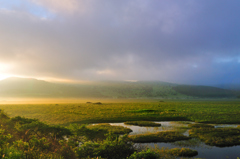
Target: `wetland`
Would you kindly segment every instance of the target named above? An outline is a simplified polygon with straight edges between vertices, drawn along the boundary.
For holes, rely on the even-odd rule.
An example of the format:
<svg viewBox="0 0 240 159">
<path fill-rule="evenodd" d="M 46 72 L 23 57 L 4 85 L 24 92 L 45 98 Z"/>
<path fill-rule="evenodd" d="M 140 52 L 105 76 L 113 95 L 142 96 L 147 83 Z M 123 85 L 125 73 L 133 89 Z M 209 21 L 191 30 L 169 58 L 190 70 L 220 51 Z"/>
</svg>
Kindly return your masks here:
<svg viewBox="0 0 240 159">
<path fill-rule="evenodd" d="M 239 131 L 238 124 L 201 124 L 193 122 L 183 121 L 173 121 L 169 122 L 154 122 L 162 125 L 158 127 L 150 127 L 130 126 L 124 123 L 109 123 L 112 125 L 117 126 L 123 126 L 129 128 L 134 131 L 130 133 L 130 137 L 135 136 L 141 135 L 145 138 L 144 142 L 137 141 L 138 144 L 153 148 L 157 147 L 160 149 L 164 149 L 167 151 L 174 151 L 173 149 L 177 148 L 179 152 L 179 150 L 183 148 L 195 150 L 193 156 L 197 158 L 216 158 L 220 159 L 233 158 L 237 158 L 239 155 L 240 146 L 235 141 L 239 141 L 236 136 L 240 135 Z M 158 140 L 155 136 L 150 138 L 151 134 L 163 133 L 172 135 L 173 131 L 176 134 L 182 134 L 186 138 L 177 138 L 174 140 L 171 139 L 167 140 Z M 207 139 L 192 135 L 192 131 L 196 131 L 199 127 L 202 131 L 202 128 L 212 129 L 211 130 L 212 133 L 206 132 L 201 132 L 208 137 L 209 141 Z M 222 144 L 214 143 L 209 143 L 210 139 L 212 141 L 216 141 L 220 140 Z M 167 137 L 164 138 L 167 139 Z"/>
<path fill-rule="evenodd" d="M 171 100 L 163 102 L 155 99 L 149 100 L 142 100 L 102 101 L 98 105 L 99 99 L 95 101 L 80 103 L 33 104 L 16 104 L 0 105 L 1 113 L 1 130 L 0 137 L 3 141 L 0 146 L 2 154 L 8 156 L 12 154 L 20 156 L 19 158 L 32 158 L 27 156 L 44 156 L 43 158 L 66 158 L 66 156 L 71 156 L 71 158 L 95 158 L 99 157 L 106 158 L 135 158 L 151 156 L 151 158 L 174 158 L 178 157 L 215 158 L 235 158 L 239 157 L 240 143 L 240 116 L 239 118 L 240 106 L 239 101 L 235 100 L 229 101 L 220 100 L 214 101 L 175 101 Z M 53 150 L 58 148 L 58 152 Z M 117 156 L 113 155 L 120 154 Z"/>
</svg>

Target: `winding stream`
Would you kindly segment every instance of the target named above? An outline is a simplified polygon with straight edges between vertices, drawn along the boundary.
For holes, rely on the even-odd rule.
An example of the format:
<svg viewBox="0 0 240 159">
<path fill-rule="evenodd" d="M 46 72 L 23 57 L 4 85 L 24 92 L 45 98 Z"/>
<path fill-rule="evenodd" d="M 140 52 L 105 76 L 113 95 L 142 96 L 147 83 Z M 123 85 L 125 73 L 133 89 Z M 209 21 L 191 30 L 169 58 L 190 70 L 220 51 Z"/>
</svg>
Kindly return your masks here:
<svg viewBox="0 0 240 159">
<path fill-rule="evenodd" d="M 202 142 L 197 139 L 192 139 L 188 141 L 180 141 L 169 143 L 148 143 L 140 144 L 151 147 L 155 147 L 156 145 L 160 148 L 173 148 L 180 147 L 178 148 L 184 147 L 194 149 L 198 151 L 198 155 L 193 158 L 217 159 L 237 159 L 237 157 L 240 157 L 240 146 L 225 147 L 221 147 L 209 146 Z M 123 123 L 108 123 L 112 125 L 123 126 L 129 128 L 133 130 L 134 131 L 129 134 L 131 135 L 148 133 L 150 132 L 152 133 L 161 131 L 174 130 L 180 131 L 182 134 L 187 136 L 189 135 L 188 133 L 189 129 L 188 128 L 188 124 L 194 124 L 194 122 L 155 122 L 157 123 L 161 123 L 162 126 L 158 127 L 142 127 L 138 126 L 126 125 Z M 237 125 L 231 124 L 212 124 L 216 127 L 214 128 L 225 127 L 237 127 Z"/>
</svg>

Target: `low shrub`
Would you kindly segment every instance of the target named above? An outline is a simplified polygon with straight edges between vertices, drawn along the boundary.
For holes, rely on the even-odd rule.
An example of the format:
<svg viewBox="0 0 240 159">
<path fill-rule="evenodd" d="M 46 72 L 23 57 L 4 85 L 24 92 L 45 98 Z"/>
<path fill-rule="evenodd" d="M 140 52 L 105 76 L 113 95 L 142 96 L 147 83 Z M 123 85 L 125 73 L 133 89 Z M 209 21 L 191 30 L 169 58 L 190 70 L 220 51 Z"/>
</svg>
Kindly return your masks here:
<svg viewBox="0 0 240 159">
<path fill-rule="evenodd" d="M 129 157 L 126 159 L 158 159 L 159 158 L 159 154 L 158 154 L 155 152 L 149 149 L 145 150 L 147 151 L 144 150 L 140 152 L 135 152 Z"/>
<path fill-rule="evenodd" d="M 117 134 L 121 134 L 121 135 L 130 133 L 132 130 L 128 128 L 126 128 L 122 126 L 113 126 L 109 124 L 105 123 L 107 124 L 103 124 L 87 125 L 82 125 L 72 124 L 70 127 L 71 131 L 77 136 L 82 136 L 86 137 L 87 140 L 96 140 L 94 141 L 106 139 L 105 133 L 106 134 L 110 133 Z"/>
<path fill-rule="evenodd" d="M 94 103 L 92 104 L 96 104 L 101 105 L 103 103 L 99 102 Z"/>
<path fill-rule="evenodd" d="M 130 155 L 134 153 L 135 149 L 132 142 L 129 141 L 126 135 L 120 137 L 117 135 L 110 133 L 109 135 L 108 133 L 107 139 L 101 142 L 87 142 L 81 145 L 77 151 L 78 157 L 81 158 L 92 158 L 100 156 L 103 158 L 110 159 L 120 159 L 129 157 Z"/>
</svg>

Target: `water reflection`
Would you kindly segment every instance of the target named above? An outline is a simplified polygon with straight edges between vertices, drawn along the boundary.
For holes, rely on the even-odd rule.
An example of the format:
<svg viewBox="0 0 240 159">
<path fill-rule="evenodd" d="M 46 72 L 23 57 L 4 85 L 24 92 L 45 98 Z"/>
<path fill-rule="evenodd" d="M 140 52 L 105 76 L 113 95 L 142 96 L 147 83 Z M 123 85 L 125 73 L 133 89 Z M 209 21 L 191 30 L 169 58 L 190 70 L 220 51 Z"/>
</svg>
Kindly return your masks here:
<svg viewBox="0 0 240 159">
<path fill-rule="evenodd" d="M 159 127 L 143 127 L 130 125 L 126 125 L 123 123 L 108 123 L 115 126 L 123 126 L 132 129 L 133 132 L 130 133 L 130 135 L 142 134 L 149 133 L 153 133 L 161 131 L 180 130 L 184 135 L 188 135 L 188 129 L 187 131 L 188 125 L 188 124 L 192 124 L 195 122 L 157 122 L 155 123 L 159 123 L 162 125 Z"/>
<path fill-rule="evenodd" d="M 193 158 L 197 158 L 214 159 L 238 159 L 236 158 L 240 156 L 240 146 L 226 147 L 220 148 L 218 147 L 205 145 L 204 143 L 201 143 L 200 146 L 195 146 L 197 147 L 192 148 L 192 146 L 178 146 L 173 143 L 158 143 L 156 144 L 152 143 L 149 143 L 145 144 L 140 144 L 142 145 L 155 148 L 156 146 L 160 148 L 169 148 L 167 149 L 174 148 L 180 148 L 184 147 L 193 149 L 198 151 L 198 155 Z"/>
<path fill-rule="evenodd" d="M 215 128 L 237 128 L 238 125 L 234 124 L 218 124 L 216 125 L 217 124 L 213 125 Z"/>
</svg>

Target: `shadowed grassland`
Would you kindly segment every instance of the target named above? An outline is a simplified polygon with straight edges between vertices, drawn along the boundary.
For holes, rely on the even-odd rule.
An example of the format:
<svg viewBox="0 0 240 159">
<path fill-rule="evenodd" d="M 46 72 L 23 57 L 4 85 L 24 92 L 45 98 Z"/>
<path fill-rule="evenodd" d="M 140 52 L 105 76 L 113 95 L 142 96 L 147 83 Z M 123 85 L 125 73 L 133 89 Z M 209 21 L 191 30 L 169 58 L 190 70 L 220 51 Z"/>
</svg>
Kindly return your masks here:
<svg viewBox="0 0 240 159">
<path fill-rule="evenodd" d="M 157 110 L 149 109 L 140 109 L 138 110 L 134 110 L 128 111 L 126 112 L 135 113 L 150 113 L 157 112 Z"/>
<path fill-rule="evenodd" d="M 189 135 L 192 137 L 196 137 L 198 138 L 207 144 L 212 146 L 216 146 L 221 147 L 239 145 L 240 143 L 240 129 L 238 128 L 215 128 L 207 126 L 204 126 L 200 127 L 191 127 L 193 128 L 189 131 Z M 195 125 L 199 125 L 201 124 L 197 124 Z"/>
<path fill-rule="evenodd" d="M 185 136 L 178 132 L 168 131 L 164 132 L 151 133 L 145 134 L 133 135 L 129 135 L 130 140 L 136 143 L 143 143 L 156 142 L 154 143 L 159 142 L 173 142 L 181 140 L 186 140 L 191 138 L 186 136 Z"/>
<path fill-rule="evenodd" d="M 206 146 L 200 139 L 196 138 L 191 138 L 193 139 L 178 141 L 174 142 L 174 145 L 181 147 L 202 147 Z"/>
<path fill-rule="evenodd" d="M 179 85 L 174 87 L 173 86 L 173 91 L 174 90 L 179 93 L 190 96 L 203 97 L 211 98 L 212 97 L 233 97 L 237 95 L 236 92 L 232 91 L 233 90 L 228 90 L 214 87 L 208 86 L 199 86 L 183 85 Z"/>
<path fill-rule="evenodd" d="M 5 104 L 0 105 L 0 109 L 2 109 L 11 117 L 17 116 L 21 116 L 29 118 L 36 118 L 43 122 L 50 124 L 55 124 L 68 125 L 72 123 L 91 123 L 114 122 L 137 121 L 190 121 L 206 123 L 230 123 L 234 124 L 235 123 L 240 124 L 240 101 L 171 101 L 159 102 L 159 100 L 127 100 L 107 101 L 105 100 L 89 101 L 89 99 L 83 103 L 76 103 L 62 104 L 58 103 L 52 104 Z M 100 102 L 103 104 L 93 104 L 94 102 Z M 93 103 L 86 103 L 88 101 Z"/>
<path fill-rule="evenodd" d="M 161 126 L 161 124 L 152 122 L 150 121 L 126 121 L 128 122 L 124 122 L 124 124 L 129 125 L 141 126 L 150 127 L 157 127 Z"/>
</svg>

